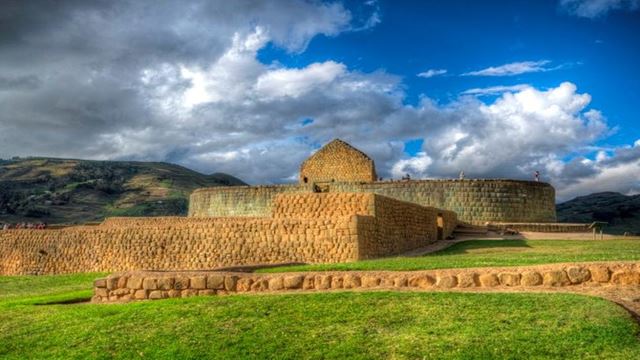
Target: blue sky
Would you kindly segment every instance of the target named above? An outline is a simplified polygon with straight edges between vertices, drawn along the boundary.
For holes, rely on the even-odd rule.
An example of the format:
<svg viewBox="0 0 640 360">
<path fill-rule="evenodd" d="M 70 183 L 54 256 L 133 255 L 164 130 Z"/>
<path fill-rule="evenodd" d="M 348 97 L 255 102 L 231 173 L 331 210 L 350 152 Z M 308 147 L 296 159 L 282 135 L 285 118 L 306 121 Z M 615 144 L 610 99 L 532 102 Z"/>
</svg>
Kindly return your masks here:
<svg viewBox="0 0 640 360">
<path fill-rule="evenodd" d="M 575 16 L 559 5 L 557 1 L 515 1 L 429 1 L 411 2 L 381 1 L 367 5 L 357 1 L 348 2 L 346 6 L 359 16 L 359 21 L 363 23 L 375 12 L 381 22 L 365 31 L 347 32 L 335 37 L 317 36 L 302 53 L 292 53 L 275 46 L 266 46 L 258 55 L 264 63 L 278 62 L 290 67 L 303 67 L 316 62 L 332 60 L 348 64 L 350 69 L 367 73 L 381 70 L 401 76 L 406 93 L 405 103 L 415 105 L 422 95 L 446 104 L 468 89 L 527 84 L 540 88 L 552 88 L 564 81 L 571 81 L 579 86 L 579 90 L 593 95 L 591 106 L 605 112 L 609 122 L 619 129 L 614 134 L 597 142 L 601 146 L 629 144 L 640 138 L 640 116 L 637 105 L 640 101 L 640 40 L 640 11 L 611 11 L 592 18 Z M 524 61 L 549 61 L 545 68 L 558 70 L 518 74 L 511 76 L 460 76 L 462 74 L 485 68 Z M 430 69 L 447 70 L 444 75 L 425 78 L 416 75 Z"/>
<path fill-rule="evenodd" d="M 440 1 L 243 0 L 227 1 L 198 0 L 81 2 L 66 0 L 37 4 L 16 0 L 4 1 L 0 29 L 0 157 L 32 156 L 173 162 L 206 173 L 227 172 L 253 184 L 296 182 L 299 164 L 323 144 L 339 137 L 371 155 L 381 178 L 399 178 L 408 173 L 414 178 L 456 178 L 461 170 L 470 178 L 501 178 L 532 179 L 535 171 L 556 188 L 558 202 L 598 191 L 616 191 L 626 194 L 640 193 L 640 131 L 637 106 L 640 102 L 640 41 L 640 0 Z"/>
</svg>

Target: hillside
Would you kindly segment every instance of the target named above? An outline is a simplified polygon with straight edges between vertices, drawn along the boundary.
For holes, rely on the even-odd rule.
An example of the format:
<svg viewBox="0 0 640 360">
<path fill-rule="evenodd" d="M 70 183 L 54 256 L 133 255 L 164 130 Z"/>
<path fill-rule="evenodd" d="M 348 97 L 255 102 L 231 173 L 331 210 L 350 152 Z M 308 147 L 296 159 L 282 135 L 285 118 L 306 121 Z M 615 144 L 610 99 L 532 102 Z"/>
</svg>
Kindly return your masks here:
<svg viewBox="0 0 640 360">
<path fill-rule="evenodd" d="M 609 233 L 620 234 L 627 232 L 636 234 L 640 234 L 640 195 L 628 196 L 614 192 L 602 192 L 579 197 L 557 205 L 557 213 L 558 221 L 563 222 L 582 222 L 605 221 L 610 224 L 605 231 Z"/>
<path fill-rule="evenodd" d="M 20 222 L 77 223 L 99 221 L 108 216 L 140 216 L 185 215 L 188 208 L 188 197 L 191 191 L 200 187 L 238 185 L 244 184 L 241 180 L 229 175 L 220 173 L 205 175 L 174 164 L 150 162 L 106 161 L 96 161 L 69 159 L 41 158 L 25 158 L 27 159 L 0 160 L 0 222 Z"/>
</svg>

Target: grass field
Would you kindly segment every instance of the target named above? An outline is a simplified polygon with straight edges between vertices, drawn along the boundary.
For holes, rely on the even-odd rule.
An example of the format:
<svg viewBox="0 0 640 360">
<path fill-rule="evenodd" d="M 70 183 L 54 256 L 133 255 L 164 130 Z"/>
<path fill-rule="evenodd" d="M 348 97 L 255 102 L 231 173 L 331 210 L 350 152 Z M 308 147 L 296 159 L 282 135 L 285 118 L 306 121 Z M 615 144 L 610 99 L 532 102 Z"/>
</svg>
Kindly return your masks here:
<svg viewBox="0 0 640 360">
<path fill-rule="evenodd" d="M 394 257 L 348 263 L 324 264 L 280 267 L 258 270 L 262 272 L 301 271 L 324 270 L 423 270 L 451 268 L 482 267 L 532 265 L 565 262 L 605 261 L 618 260 L 640 260 L 640 241 L 634 240 L 583 241 L 575 240 L 472 240 L 459 243 L 440 251 L 422 256 L 414 257 Z"/>
<path fill-rule="evenodd" d="M 63 276 L 20 277 L 0 277 L 0 358 L 18 359 L 41 358 L 76 359 L 97 358 L 152 358 L 175 359 L 211 358 L 227 359 L 258 358 L 302 359 L 307 358 L 378 358 L 419 359 L 425 358 L 478 359 L 498 358 L 631 359 L 640 357 L 640 326 L 620 307 L 598 298 L 567 294 L 488 294 L 387 292 L 353 293 L 346 292 L 306 294 L 203 297 L 110 305 L 76 304 L 66 305 L 44 304 L 90 296 L 91 280 L 100 274 L 82 274 Z"/>
</svg>

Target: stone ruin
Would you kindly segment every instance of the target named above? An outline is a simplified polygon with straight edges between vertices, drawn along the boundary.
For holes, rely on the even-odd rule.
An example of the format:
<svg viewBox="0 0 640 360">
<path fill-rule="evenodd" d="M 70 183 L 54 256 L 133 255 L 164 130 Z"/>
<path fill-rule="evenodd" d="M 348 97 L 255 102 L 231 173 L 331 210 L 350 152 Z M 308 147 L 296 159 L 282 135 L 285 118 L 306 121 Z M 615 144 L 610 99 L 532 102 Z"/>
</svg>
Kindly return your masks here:
<svg viewBox="0 0 640 360">
<path fill-rule="evenodd" d="M 553 223 L 555 219 L 555 191 L 549 184 L 530 181 L 502 180 L 435 180 L 377 181 L 374 162 L 365 154 L 340 140 L 334 140 L 318 151 L 301 165 L 299 184 L 262 186 L 218 187 L 195 190 L 190 197 L 189 217 L 109 218 L 97 226 L 77 226 L 54 230 L 9 230 L 0 232 L 0 275 L 151 270 L 158 271 L 181 270 L 208 270 L 223 267 L 297 262 L 306 263 L 325 263 L 354 261 L 398 254 L 424 247 L 438 240 L 448 237 L 459 223 L 475 224 L 488 222 Z"/>
</svg>

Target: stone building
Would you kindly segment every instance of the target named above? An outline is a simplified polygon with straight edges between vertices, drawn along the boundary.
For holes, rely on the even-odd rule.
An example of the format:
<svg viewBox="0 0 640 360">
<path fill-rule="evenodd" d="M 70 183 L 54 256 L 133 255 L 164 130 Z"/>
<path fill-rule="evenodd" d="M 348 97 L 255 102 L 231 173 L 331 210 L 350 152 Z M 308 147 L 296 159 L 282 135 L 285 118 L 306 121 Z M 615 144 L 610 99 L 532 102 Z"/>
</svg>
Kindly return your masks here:
<svg viewBox="0 0 640 360">
<path fill-rule="evenodd" d="M 306 184 L 311 183 L 320 186 L 326 183 L 337 182 L 371 182 L 376 181 L 377 177 L 375 169 L 374 161 L 364 153 L 345 142 L 339 139 L 335 139 L 326 145 L 302 163 L 300 170 L 300 184 Z"/>
<path fill-rule="evenodd" d="M 324 146 L 302 163 L 300 170 L 300 180 L 298 184 L 260 186 L 220 187 L 199 189 L 193 192 L 190 199 L 189 215 L 199 217 L 238 216 L 266 216 L 271 212 L 273 199 L 277 194 L 288 193 L 327 192 L 332 193 L 373 193 L 399 200 L 455 212 L 461 222 L 476 224 L 492 222 L 547 223 L 556 221 L 555 198 L 555 190 L 549 183 L 506 179 L 452 179 L 391 181 L 377 181 L 374 161 L 362 152 L 341 140 L 336 139 Z"/>
<path fill-rule="evenodd" d="M 484 180 L 436 180 L 376 181 L 375 163 L 367 155 L 340 140 L 334 140 L 302 163 L 299 184 L 260 186 L 219 187 L 195 190 L 190 196 L 189 217 L 109 218 L 97 226 L 80 226 L 45 230 L 23 229 L 0 231 L 0 275 L 39 274 L 141 270 L 202 270 L 231 266 L 297 262 L 312 263 L 345 262 L 398 254 L 417 249 L 449 236 L 459 223 L 510 222 L 555 222 L 554 188 L 547 183 L 498 179 Z"/>
</svg>

